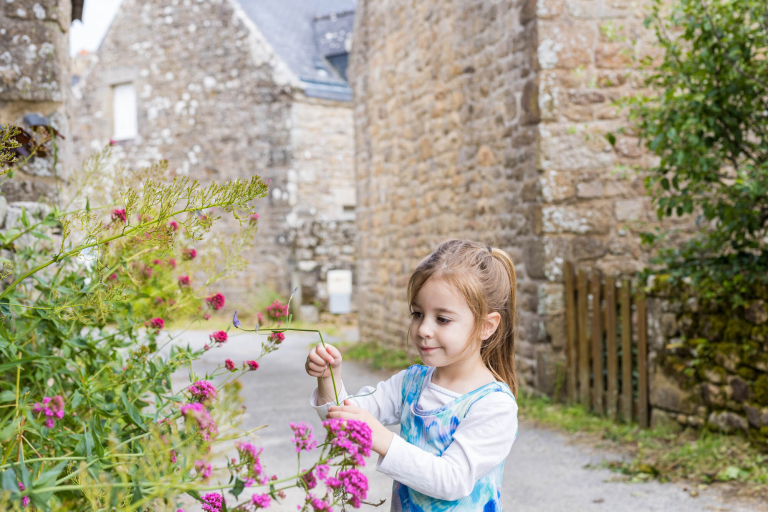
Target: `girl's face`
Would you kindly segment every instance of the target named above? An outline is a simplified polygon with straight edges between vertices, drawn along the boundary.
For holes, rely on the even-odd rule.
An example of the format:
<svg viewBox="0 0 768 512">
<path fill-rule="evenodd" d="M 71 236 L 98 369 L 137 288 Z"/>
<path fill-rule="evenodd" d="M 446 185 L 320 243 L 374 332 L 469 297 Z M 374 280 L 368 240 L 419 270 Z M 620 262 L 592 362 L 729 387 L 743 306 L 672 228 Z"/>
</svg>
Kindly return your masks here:
<svg viewBox="0 0 768 512">
<path fill-rule="evenodd" d="M 425 365 L 436 367 L 446 366 L 461 359 L 468 354 L 462 352 L 472 336 L 475 324 L 474 315 L 465 301 L 453 288 L 443 280 L 430 278 L 420 289 L 411 306 L 410 338 Z"/>
</svg>

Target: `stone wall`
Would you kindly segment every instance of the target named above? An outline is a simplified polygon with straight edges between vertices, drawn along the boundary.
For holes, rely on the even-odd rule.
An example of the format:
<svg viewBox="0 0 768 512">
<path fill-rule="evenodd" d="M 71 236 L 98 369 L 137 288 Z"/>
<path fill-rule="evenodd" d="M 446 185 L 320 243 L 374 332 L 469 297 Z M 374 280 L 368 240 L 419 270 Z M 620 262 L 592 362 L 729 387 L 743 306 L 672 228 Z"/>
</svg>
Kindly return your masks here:
<svg viewBox="0 0 768 512">
<path fill-rule="evenodd" d="M 36 114 L 48 118 L 51 124 L 64 138 L 57 138 L 57 159 L 34 157 L 11 179 L 0 184 L 0 189 L 8 202 L 53 201 L 56 197 L 56 176 L 66 178 L 71 154 L 70 121 L 68 115 L 70 73 L 68 33 L 71 20 L 71 4 L 69 0 L 5 0 L 0 6 L 0 124 L 10 123 L 30 129 L 24 122 L 25 115 Z"/>
<path fill-rule="evenodd" d="M 556 368 L 564 363 L 565 341 L 563 263 L 568 259 L 608 275 L 629 276 L 641 269 L 649 257 L 640 245 L 639 231 L 653 227 L 654 220 L 639 172 L 653 163 L 634 137 L 624 134 L 613 148 L 603 135 L 626 124 L 626 117 L 611 104 L 617 97 L 638 92 L 641 82 L 633 58 L 657 57 L 652 31 L 644 29 L 642 3 L 626 0 L 507 0 L 491 2 L 472 0 L 384 1 L 359 3 L 352 63 L 352 82 L 356 97 L 359 256 L 362 337 L 400 344 L 407 319 L 404 297 L 407 278 L 417 262 L 447 237 L 469 237 L 503 248 L 512 255 L 518 272 L 520 323 L 517 351 L 518 369 L 526 382 L 543 390 L 552 389 Z"/>
<path fill-rule="evenodd" d="M 520 285 L 520 342 L 518 350 L 522 367 L 530 366 L 539 334 L 537 307 L 538 284 L 529 277 L 522 259 L 522 248 L 536 237 L 533 228 L 536 198 L 525 194 L 525 183 L 536 179 L 535 153 L 536 133 L 535 15 L 516 2 L 450 1 L 362 0 L 358 2 L 350 77 L 355 97 L 358 254 L 358 276 L 361 338 L 399 344 L 404 341 L 409 315 L 404 293 L 409 276 L 419 260 L 430 253 L 440 241 L 455 236 L 472 237 L 509 251 L 517 266 Z"/>
<path fill-rule="evenodd" d="M 764 444 L 768 444 L 768 312 L 765 299 L 756 298 L 767 294 L 761 293 L 746 307 L 738 307 L 728 311 L 725 304 L 703 304 L 694 297 L 685 296 L 680 290 L 663 290 L 664 286 L 656 286 L 655 295 L 648 298 L 649 354 L 649 396 L 652 426 L 666 424 L 698 427 L 704 426 L 728 432 L 743 431 Z"/>
<path fill-rule="evenodd" d="M 266 285 L 287 297 L 295 281 L 296 259 L 292 253 L 297 231 L 308 220 L 343 220 L 351 215 L 334 201 L 334 193 L 353 189 L 351 105 L 305 99 L 297 84 L 235 0 L 124 0 L 96 57 L 97 62 L 84 73 L 76 87 L 78 100 L 75 133 L 79 161 L 109 141 L 112 131 L 112 87 L 132 81 L 138 94 L 138 138 L 116 143 L 117 155 L 130 165 L 143 166 L 168 158 L 172 174 L 187 175 L 204 183 L 257 176 L 270 181 L 270 197 L 259 201 L 260 227 L 255 249 L 248 257 L 251 265 L 242 275 L 221 287 L 234 300 L 245 300 L 257 285 Z M 344 203 L 354 210 L 354 194 L 346 194 Z M 229 222 L 225 227 L 232 232 L 236 226 Z"/>
</svg>

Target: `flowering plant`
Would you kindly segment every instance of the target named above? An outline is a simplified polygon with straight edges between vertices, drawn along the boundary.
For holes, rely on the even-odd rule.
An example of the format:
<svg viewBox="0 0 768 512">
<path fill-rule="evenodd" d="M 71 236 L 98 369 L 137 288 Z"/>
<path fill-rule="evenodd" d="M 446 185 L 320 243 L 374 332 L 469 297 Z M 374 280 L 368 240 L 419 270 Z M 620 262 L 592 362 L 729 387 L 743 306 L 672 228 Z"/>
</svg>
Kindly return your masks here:
<svg viewBox="0 0 768 512">
<path fill-rule="evenodd" d="M 0 262 L 0 447 L 0 510 L 175 510 L 179 496 L 185 492 L 201 502 L 204 510 L 254 510 L 279 499 L 289 480 L 302 487 L 302 474 L 280 479 L 256 478 L 252 452 L 249 470 L 226 464 L 234 478 L 226 485 L 211 485 L 218 465 L 212 457 L 213 445 L 253 434 L 235 429 L 242 413 L 237 379 L 213 385 L 213 375 L 196 375 L 190 364 L 205 352 L 177 345 L 179 335 L 168 335 L 165 325 L 190 313 L 202 315 L 224 306 L 224 295 L 207 292 L 211 285 L 245 265 L 239 254 L 252 243 L 258 224 L 254 222 L 252 201 L 266 195 L 266 186 L 258 177 L 205 187 L 183 177 L 164 184 L 165 162 L 136 173 L 112 165 L 109 147 L 87 162 L 82 172 L 73 176 L 66 206 L 53 206 L 37 218 L 24 211 L 19 226 L 8 226 L 0 235 L 0 245 L 12 254 Z M 241 220 L 242 232 L 225 244 L 213 237 L 204 240 L 216 219 L 214 209 L 228 213 Z M 184 367 L 189 368 L 191 384 L 177 394 L 171 387 L 171 374 Z M 219 369 L 234 379 L 259 367 L 255 359 L 238 372 L 233 363 Z M 264 487 L 263 492 L 241 505 L 235 504 L 245 487 Z M 0 157 L 10 144 L 6 128 L 0 129 Z M 92 206 L 84 191 L 105 201 L 102 206 Z M 221 330 L 211 336 L 217 345 L 227 341 Z M 218 494 L 228 488 L 231 498 Z M 277 348 L 271 340 L 264 347 Z"/>
</svg>

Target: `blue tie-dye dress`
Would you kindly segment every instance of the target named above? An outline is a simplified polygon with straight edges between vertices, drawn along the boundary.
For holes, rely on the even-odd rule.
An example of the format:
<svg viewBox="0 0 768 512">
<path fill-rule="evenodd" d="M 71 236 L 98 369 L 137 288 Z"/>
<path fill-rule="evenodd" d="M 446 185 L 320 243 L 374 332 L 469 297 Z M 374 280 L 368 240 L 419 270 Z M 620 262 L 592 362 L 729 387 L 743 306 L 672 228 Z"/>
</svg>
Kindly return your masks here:
<svg viewBox="0 0 768 512">
<path fill-rule="evenodd" d="M 501 392 L 514 397 L 506 384 L 500 382 L 490 383 L 460 397 L 437 409 L 423 412 L 418 404 L 419 398 L 430 370 L 428 366 L 414 365 L 407 370 L 404 378 L 402 390 L 403 402 L 400 421 L 401 429 L 401 437 L 411 444 L 436 456 L 441 456 L 453 441 L 453 435 L 461 421 L 475 402 L 492 393 Z M 500 495 L 504 460 L 476 483 L 470 495 L 459 500 L 451 501 L 437 499 L 418 492 L 396 481 L 394 481 L 391 510 L 411 512 L 432 511 L 478 511 L 489 512 L 502 510 Z"/>
</svg>

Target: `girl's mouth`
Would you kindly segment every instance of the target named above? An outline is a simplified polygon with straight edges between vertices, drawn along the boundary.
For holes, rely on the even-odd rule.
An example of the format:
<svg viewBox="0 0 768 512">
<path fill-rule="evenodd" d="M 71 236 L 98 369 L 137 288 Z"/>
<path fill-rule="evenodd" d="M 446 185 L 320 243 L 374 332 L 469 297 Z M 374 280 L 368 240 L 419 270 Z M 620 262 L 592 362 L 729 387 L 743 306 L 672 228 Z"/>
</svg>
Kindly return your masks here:
<svg viewBox="0 0 768 512">
<path fill-rule="evenodd" d="M 420 346 L 419 348 L 422 352 L 429 353 L 437 349 L 439 347 L 422 347 Z"/>
</svg>

